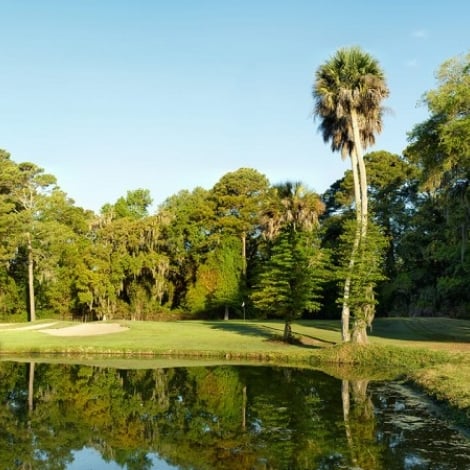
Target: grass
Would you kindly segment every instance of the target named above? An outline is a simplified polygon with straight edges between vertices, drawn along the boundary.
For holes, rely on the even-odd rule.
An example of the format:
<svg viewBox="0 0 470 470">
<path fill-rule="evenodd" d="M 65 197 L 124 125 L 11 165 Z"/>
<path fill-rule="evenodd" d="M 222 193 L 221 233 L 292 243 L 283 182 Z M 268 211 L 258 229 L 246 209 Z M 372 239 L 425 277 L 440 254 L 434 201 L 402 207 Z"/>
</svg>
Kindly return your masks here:
<svg viewBox="0 0 470 470">
<path fill-rule="evenodd" d="M 424 368 L 415 372 L 411 378 L 414 385 L 436 400 L 443 407 L 456 423 L 462 426 L 467 430 L 470 430 L 470 365 L 468 362 L 457 364 L 452 363 L 442 364 L 437 366 Z"/>
<path fill-rule="evenodd" d="M 193 321 L 159 322 L 119 321 L 127 330 L 113 334 L 90 336 L 52 336 L 40 331 L 53 320 L 43 320 L 30 324 L 0 324 L 0 354 L 20 354 L 35 353 L 155 355 L 226 357 L 275 356 L 279 358 L 310 361 L 313 355 L 319 360 L 331 362 L 378 363 L 382 360 L 384 366 L 397 365 L 410 365 L 410 358 L 414 366 L 422 367 L 422 362 L 432 362 L 432 358 L 440 357 L 438 351 L 453 353 L 470 353 L 470 321 L 441 318 L 424 318 L 420 319 L 400 318 L 375 320 L 373 330 L 369 335 L 371 348 L 338 348 L 330 349 L 341 342 L 339 321 L 301 321 L 293 325 L 293 330 L 298 340 L 293 346 L 278 340 L 283 334 L 283 323 L 279 321 Z M 64 328 L 77 323 L 56 320 L 52 328 Z M 396 352 L 403 348 L 408 351 L 406 364 L 403 360 L 403 352 Z M 37 329 L 28 329 L 31 325 Z M 419 350 L 413 353 L 409 350 Z"/>
<path fill-rule="evenodd" d="M 26 330 L 20 329 L 18 325 L 10 326 L 0 330 L 0 354 L 25 354 L 30 353 L 55 354 L 59 353 L 74 354 L 98 354 L 159 355 L 214 357 L 222 358 L 235 357 L 258 357 L 281 356 L 306 357 L 301 348 L 271 340 L 282 333 L 283 324 L 279 322 L 214 322 L 192 321 L 170 322 L 140 322 L 120 321 L 121 325 L 128 327 L 127 331 L 105 335 L 66 337 L 47 335 L 38 329 Z M 57 322 L 52 328 L 60 328 L 70 326 L 70 322 Z M 42 324 L 38 321 L 37 326 Z"/>
<path fill-rule="evenodd" d="M 250 361 L 300 364 L 322 369 L 338 377 L 392 378 L 404 376 L 431 395 L 470 418 L 470 321 L 444 318 L 389 318 L 375 320 L 370 337 L 370 345 L 366 347 L 354 347 L 350 345 L 340 345 L 340 323 L 336 321 L 301 321 L 292 326 L 298 341 L 291 345 L 279 341 L 283 331 L 283 323 L 279 321 L 206 321 L 142 322 L 120 321 L 121 325 L 128 327 L 126 331 L 106 335 L 66 337 L 48 335 L 37 329 L 21 329 L 31 324 L 0 325 L 0 355 L 7 359 L 36 355 L 53 355 L 57 361 L 63 362 L 68 355 L 70 361 L 92 361 L 96 364 L 106 365 L 119 364 L 123 367 L 162 367 L 162 364 L 185 365 L 201 359 L 215 361 L 230 360 L 239 362 Z M 64 328 L 76 323 L 57 321 L 52 328 Z M 33 325 L 39 327 L 52 321 L 42 320 Z"/>
</svg>

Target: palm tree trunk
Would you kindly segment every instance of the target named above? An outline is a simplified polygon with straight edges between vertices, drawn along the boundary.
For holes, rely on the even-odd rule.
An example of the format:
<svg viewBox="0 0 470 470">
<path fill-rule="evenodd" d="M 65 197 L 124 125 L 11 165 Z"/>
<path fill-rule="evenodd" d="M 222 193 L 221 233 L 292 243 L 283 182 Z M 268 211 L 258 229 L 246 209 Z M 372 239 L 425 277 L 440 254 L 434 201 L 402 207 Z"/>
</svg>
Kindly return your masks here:
<svg viewBox="0 0 470 470">
<path fill-rule="evenodd" d="M 360 196 L 360 205 L 361 211 L 360 215 L 361 229 L 361 236 L 365 238 L 367 233 L 368 217 L 368 205 L 367 182 L 367 177 L 365 163 L 364 161 L 362 143 L 359 130 L 358 118 L 356 112 L 353 108 L 351 111 L 351 120 L 355 145 L 354 152 L 356 156 L 359 173 L 358 173 Z"/>
<path fill-rule="evenodd" d="M 349 325 L 350 325 L 350 307 L 349 303 L 350 297 L 352 278 L 352 273 L 354 268 L 356 255 L 359 248 L 361 237 L 362 207 L 358 168 L 357 155 L 355 151 L 351 155 L 351 161 L 354 185 L 356 212 L 356 224 L 355 237 L 353 243 L 347 274 L 344 285 L 342 311 L 341 317 L 342 323 L 342 341 L 346 342 L 350 341 L 351 337 Z"/>
<path fill-rule="evenodd" d="M 359 242 L 358 246 L 365 246 L 366 242 L 368 226 L 368 205 L 367 182 L 367 176 L 363 153 L 362 142 L 360 134 L 357 114 L 354 108 L 351 111 L 351 121 L 355 145 L 354 151 L 356 155 L 357 159 L 360 194 L 360 205 L 361 211 L 359 216 L 360 224 Z M 372 321 L 371 314 L 372 309 L 370 307 L 373 302 L 374 293 L 372 288 L 366 287 L 368 295 L 372 303 L 363 307 L 354 320 L 352 340 L 356 343 L 363 344 L 367 343 L 367 325 Z"/>
<path fill-rule="evenodd" d="M 347 275 L 345 281 L 343 293 L 343 299 L 341 319 L 342 325 L 342 342 L 349 342 L 351 338 L 350 327 L 350 303 L 349 305 L 350 298 L 352 279 L 352 273 L 354 268 L 355 260 L 356 255 L 359 247 L 360 237 L 360 231 L 356 228 L 355 234 L 355 238 L 354 240 L 349 263 Z"/>
</svg>

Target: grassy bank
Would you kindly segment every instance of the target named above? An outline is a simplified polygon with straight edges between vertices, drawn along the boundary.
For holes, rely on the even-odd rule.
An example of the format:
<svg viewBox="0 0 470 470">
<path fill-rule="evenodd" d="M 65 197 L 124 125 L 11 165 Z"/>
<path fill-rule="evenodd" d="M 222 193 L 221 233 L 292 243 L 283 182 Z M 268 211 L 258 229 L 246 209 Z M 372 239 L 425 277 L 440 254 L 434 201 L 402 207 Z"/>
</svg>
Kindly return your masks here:
<svg viewBox="0 0 470 470">
<path fill-rule="evenodd" d="M 267 361 L 275 363 L 301 364 L 322 369 L 336 376 L 382 378 L 406 377 L 430 395 L 449 404 L 453 408 L 470 418 L 470 322 L 442 318 L 434 319 L 377 319 L 370 335 L 370 344 L 367 348 L 340 344 L 340 323 L 335 321 L 303 321 L 294 325 L 293 330 L 298 340 L 297 344 L 290 345 L 280 342 L 284 323 L 275 321 L 227 321 L 137 322 L 118 322 L 127 329 L 113 334 L 77 336 L 51 336 L 43 331 L 49 328 L 66 330 L 73 323 L 52 320 L 26 324 L 0 325 L 0 355 L 6 358 L 35 355 L 55 355 L 57 360 L 64 360 L 67 355 L 71 361 L 91 357 L 103 364 L 132 359 L 134 364 L 140 360 L 147 364 L 150 358 L 167 361 L 206 359 L 217 361 Z"/>
<path fill-rule="evenodd" d="M 426 393 L 436 399 L 440 404 L 444 405 L 456 421 L 470 429 L 470 365 L 467 361 L 463 363 L 448 363 L 430 367 L 426 367 L 420 370 L 415 371 L 411 376 L 413 383 Z"/>
</svg>

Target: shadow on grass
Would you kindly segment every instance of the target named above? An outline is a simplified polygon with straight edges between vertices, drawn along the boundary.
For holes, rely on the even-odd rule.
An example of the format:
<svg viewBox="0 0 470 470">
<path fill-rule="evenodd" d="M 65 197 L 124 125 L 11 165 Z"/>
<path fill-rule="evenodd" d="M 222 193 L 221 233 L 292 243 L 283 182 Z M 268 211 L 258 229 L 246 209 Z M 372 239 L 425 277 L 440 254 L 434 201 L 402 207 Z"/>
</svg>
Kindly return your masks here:
<svg viewBox="0 0 470 470">
<path fill-rule="evenodd" d="M 372 331 L 368 334 L 373 337 L 421 342 L 443 342 L 466 343 L 470 343 L 470 323 L 466 320 L 457 320 L 443 317 L 435 318 L 420 317 L 418 318 L 381 318 L 374 321 Z"/>
<path fill-rule="evenodd" d="M 368 332 L 369 337 L 378 340 L 403 341 L 420 348 L 420 343 L 438 343 L 459 349 L 466 350 L 470 347 L 470 320 L 452 319 L 445 317 L 390 317 L 374 319 L 372 327 Z M 300 348 L 316 349 L 330 347 L 340 342 L 341 334 L 341 322 L 337 320 L 313 320 L 297 320 L 293 325 L 293 329 L 296 340 L 294 344 Z M 234 333 L 244 336 L 258 337 L 267 342 L 281 342 L 284 326 L 282 322 L 267 322 L 215 321 L 209 321 L 205 323 L 211 328 Z M 297 330 L 296 325 L 301 326 L 301 331 Z"/>
<path fill-rule="evenodd" d="M 372 324 L 372 328 L 368 329 L 368 335 L 371 337 L 395 340 L 423 342 L 441 342 L 470 343 L 470 321 L 466 320 L 458 320 L 445 317 L 394 317 L 392 318 L 376 318 Z M 301 325 L 327 331 L 336 332 L 341 332 L 341 324 L 339 320 L 313 320 L 309 321 L 298 321 Z"/>
<path fill-rule="evenodd" d="M 207 321 L 203 323 L 207 325 L 211 328 L 238 334 L 244 336 L 260 337 L 267 342 L 272 342 L 283 343 L 282 338 L 284 330 L 284 325 L 280 324 L 266 325 L 268 324 L 241 323 L 237 322 L 233 323 L 229 321 Z M 302 348 L 313 349 L 317 349 L 324 345 L 325 341 L 315 337 L 303 334 L 300 335 L 294 331 L 294 336 L 298 338 L 290 345 Z"/>
<path fill-rule="evenodd" d="M 265 338 L 267 340 L 272 339 L 273 335 L 272 330 L 276 331 L 278 334 L 282 334 L 283 330 L 279 328 L 269 327 L 262 325 L 251 323 L 238 323 L 240 322 L 233 323 L 229 321 L 207 321 L 203 323 L 214 329 L 236 333 L 246 336 L 252 336 Z"/>
<path fill-rule="evenodd" d="M 331 331 L 341 333 L 341 324 L 339 320 L 318 320 L 314 319 L 312 320 L 299 320 L 295 323 L 306 327 L 313 327 L 319 329 Z"/>
</svg>

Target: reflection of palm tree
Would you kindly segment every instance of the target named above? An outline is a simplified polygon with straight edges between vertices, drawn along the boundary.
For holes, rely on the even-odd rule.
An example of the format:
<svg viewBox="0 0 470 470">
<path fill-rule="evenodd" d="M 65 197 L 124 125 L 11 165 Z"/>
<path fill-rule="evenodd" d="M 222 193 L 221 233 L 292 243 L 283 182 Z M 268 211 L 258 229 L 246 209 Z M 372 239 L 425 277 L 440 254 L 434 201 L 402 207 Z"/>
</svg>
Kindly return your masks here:
<svg viewBox="0 0 470 470">
<path fill-rule="evenodd" d="M 341 152 L 342 157 L 350 156 L 354 183 L 357 228 L 349 267 L 351 272 L 354 267 L 354 259 L 362 239 L 366 238 L 368 213 L 367 184 L 366 171 L 363 156 L 363 149 L 375 142 L 375 134 L 381 132 L 383 108 L 380 103 L 390 93 L 385 82 L 384 75 L 377 61 L 358 47 L 341 49 L 329 60 L 317 69 L 313 91 L 315 103 L 314 114 L 321 119 L 319 128 L 323 135 L 325 142 L 330 141 L 332 150 Z M 349 301 L 352 277 L 348 275 L 344 286 L 342 320 L 342 341 L 349 341 Z M 357 342 L 365 341 L 366 336 L 358 335 Z"/>
<path fill-rule="evenodd" d="M 350 453 L 352 457 L 352 462 L 355 467 L 357 462 L 354 457 L 353 448 L 353 440 L 350 423 L 350 389 L 348 380 L 342 380 L 341 395 L 342 399 L 343 411 L 343 417 L 346 437 L 347 443 Z"/>
<path fill-rule="evenodd" d="M 33 411 L 34 405 L 34 384 L 35 366 L 35 362 L 30 362 L 29 365 L 28 389 L 28 409 L 30 413 Z"/>
</svg>

